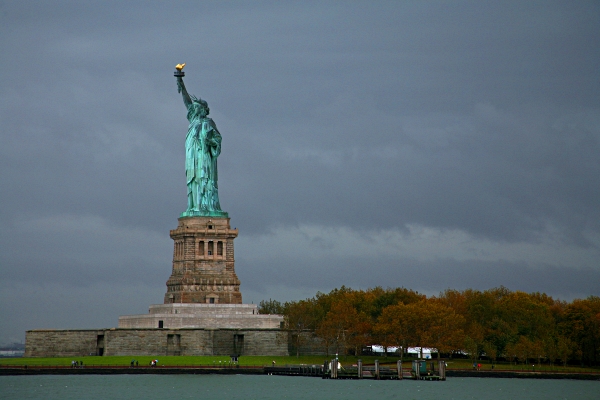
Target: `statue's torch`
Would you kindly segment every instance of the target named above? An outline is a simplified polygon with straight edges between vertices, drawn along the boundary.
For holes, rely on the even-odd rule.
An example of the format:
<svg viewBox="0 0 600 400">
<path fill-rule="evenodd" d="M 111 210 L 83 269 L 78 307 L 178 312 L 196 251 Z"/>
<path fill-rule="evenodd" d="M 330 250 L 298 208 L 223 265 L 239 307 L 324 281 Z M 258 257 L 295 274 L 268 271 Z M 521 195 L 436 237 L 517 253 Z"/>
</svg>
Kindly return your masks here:
<svg viewBox="0 0 600 400">
<path fill-rule="evenodd" d="M 177 64 L 175 67 L 176 71 L 174 72 L 174 76 L 178 78 L 181 78 L 185 76 L 185 72 L 184 74 L 183 69 L 184 68 L 186 64 L 184 63 L 182 64 Z"/>
<path fill-rule="evenodd" d="M 181 93 L 182 89 L 183 82 L 182 78 L 186 75 L 183 71 L 183 67 L 184 68 L 186 64 L 184 63 L 182 64 L 177 64 L 175 67 L 176 71 L 175 69 L 174 75 L 177 79 L 178 92 Z"/>
</svg>

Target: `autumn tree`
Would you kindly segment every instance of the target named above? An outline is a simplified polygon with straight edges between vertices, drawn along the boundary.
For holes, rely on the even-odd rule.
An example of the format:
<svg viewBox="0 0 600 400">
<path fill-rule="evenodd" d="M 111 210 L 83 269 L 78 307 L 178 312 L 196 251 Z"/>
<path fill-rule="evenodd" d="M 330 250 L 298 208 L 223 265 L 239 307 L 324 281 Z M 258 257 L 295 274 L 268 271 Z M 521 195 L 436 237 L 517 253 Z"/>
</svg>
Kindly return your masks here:
<svg viewBox="0 0 600 400">
<path fill-rule="evenodd" d="M 296 355 L 299 357 L 300 349 L 311 337 L 316 327 L 318 314 L 317 310 L 317 306 L 314 300 L 307 299 L 296 302 L 290 302 L 285 304 L 284 311 L 284 319 L 285 327 L 291 335 L 291 339 L 296 349 Z"/>
<path fill-rule="evenodd" d="M 594 365 L 598 365 L 600 361 L 600 297 L 595 296 L 591 296 L 586 299 L 577 299 L 567 306 L 565 312 L 565 317 L 561 327 L 569 339 L 576 344 L 575 354 L 582 364 Z"/>
<path fill-rule="evenodd" d="M 467 335 L 464 339 L 462 348 L 467 355 L 469 355 L 470 361 L 475 362 L 479 356 L 478 351 L 478 345 L 476 341 L 474 339 Z"/>
<path fill-rule="evenodd" d="M 421 348 L 421 358 L 423 347 L 429 347 L 438 349 L 438 359 L 441 352 L 448 352 L 461 347 L 464 337 L 463 327 L 464 323 L 464 318 L 452 309 L 436 299 L 423 299 L 417 302 L 408 304 L 399 304 L 386 307 L 378 320 L 375 330 L 385 342 L 404 348 L 410 346 Z"/>
<path fill-rule="evenodd" d="M 276 300 L 269 299 L 268 301 L 262 300 L 258 306 L 258 310 L 259 314 L 270 314 L 281 315 L 285 313 L 285 305 L 280 302 Z"/>
<path fill-rule="evenodd" d="M 414 316 L 410 313 L 414 311 L 410 309 L 404 304 L 400 303 L 394 305 L 390 305 L 384 308 L 376 323 L 373 328 L 373 332 L 379 343 L 386 348 L 394 346 L 400 348 L 401 360 L 405 349 L 413 340 L 411 336 L 412 332 L 411 328 L 413 323 L 412 320 Z"/>
<path fill-rule="evenodd" d="M 368 317 L 363 313 L 359 313 L 353 303 L 354 298 L 353 293 L 342 293 L 332 302 L 331 307 L 325 317 L 316 328 L 316 335 L 323 340 L 327 348 L 331 345 L 335 346 L 337 352 L 342 352 L 347 355 L 348 349 L 354 349 L 356 355 L 362 347 L 369 342 L 371 327 Z"/>
<path fill-rule="evenodd" d="M 421 335 L 421 340 L 422 346 L 434 348 L 438 349 L 438 360 L 440 357 L 440 353 L 448 353 L 460 347 L 464 339 L 464 334 L 463 327 L 465 322 L 464 317 L 458 314 L 451 308 L 446 306 L 436 299 L 432 298 L 408 305 L 419 309 L 419 319 L 421 322 L 417 325 L 422 325 L 422 328 L 418 330 Z"/>
<path fill-rule="evenodd" d="M 569 339 L 563 336 L 559 336 L 556 341 L 556 355 L 557 355 L 556 359 L 560 359 L 565 367 L 567 366 L 568 359 L 570 355 L 574 350 L 575 346 L 573 342 Z"/>
<path fill-rule="evenodd" d="M 364 345 L 380 344 L 386 348 L 393 346 L 405 347 L 435 347 L 441 352 L 463 350 L 475 359 L 483 352 L 493 361 L 498 357 L 518 357 L 521 362 L 531 358 L 566 361 L 575 356 L 585 364 L 596 365 L 600 363 L 600 298 L 594 296 L 569 303 L 556 300 L 543 293 L 512 292 L 504 286 L 483 291 L 469 289 L 461 291 L 449 289 L 430 299 L 417 292 L 403 288 L 375 288 L 364 290 L 355 290 L 343 286 L 328 293 L 318 292 L 313 298 L 284 304 L 270 299 L 259 304 L 260 313 L 284 313 L 286 327 L 289 331 L 298 353 L 303 341 L 314 334 L 321 338 L 327 350 L 333 345 L 343 352 L 351 350 L 358 354 Z"/>
<path fill-rule="evenodd" d="M 506 350 L 509 355 L 514 359 L 515 358 L 522 362 L 526 364 L 529 358 L 535 355 L 535 349 L 532 341 L 530 341 L 526 336 L 521 336 L 516 343 L 508 345 Z"/>
</svg>

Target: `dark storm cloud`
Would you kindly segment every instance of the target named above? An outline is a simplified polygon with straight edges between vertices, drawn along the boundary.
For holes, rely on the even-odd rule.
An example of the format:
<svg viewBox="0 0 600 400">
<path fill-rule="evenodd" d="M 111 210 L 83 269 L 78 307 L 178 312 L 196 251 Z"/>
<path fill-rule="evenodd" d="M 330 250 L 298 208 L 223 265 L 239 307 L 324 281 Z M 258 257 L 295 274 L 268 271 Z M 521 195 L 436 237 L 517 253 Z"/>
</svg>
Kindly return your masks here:
<svg viewBox="0 0 600 400">
<path fill-rule="evenodd" d="M 401 287 L 411 288 L 430 295 L 435 295 L 446 289 L 490 288 L 502 286 L 527 292 L 549 292 L 564 300 L 586 297 L 591 293 L 597 293 L 597 287 L 600 280 L 600 271 L 589 268 L 577 269 L 544 265 L 528 265 L 524 263 L 467 261 L 462 263 L 451 259 L 426 262 L 410 259 L 379 257 L 374 264 L 373 258 L 337 258 L 329 262 L 306 262 L 301 270 L 284 268 L 290 262 L 283 257 L 260 266 L 267 274 L 259 275 L 248 273 L 243 274 L 243 281 L 250 290 L 257 292 L 268 292 L 268 288 L 275 287 L 282 281 L 293 281 L 295 290 L 306 289 L 307 297 L 312 297 L 319 290 L 325 292 L 342 285 L 356 289 L 364 289 L 376 287 Z M 282 291 L 279 297 L 284 300 L 298 300 Z M 251 270 L 254 265 L 250 265 L 247 270 Z"/>
<path fill-rule="evenodd" d="M 598 293 L 598 259 L 600 240 L 600 170 L 599 29 L 600 5 L 596 2 L 395 2 L 375 4 L 364 2 L 20 2 L 0 3 L 0 202 L 0 254 L 3 320 L 15 322 L 0 337 L 20 337 L 25 328 L 113 325 L 117 315 L 144 311 L 147 304 L 161 301 L 170 268 L 171 245 L 168 232 L 185 206 L 183 144 L 186 128 L 185 111 L 171 74 L 174 64 L 187 61 L 185 81 L 190 92 L 207 100 L 224 140 L 219 165 L 221 203 L 240 232 L 236 257 L 243 290 L 253 292 L 251 300 L 329 289 L 344 284 L 355 286 L 402 285 L 435 293 L 446 288 L 505 286 L 528 291 L 538 290 L 565 297 Z M 374 253 L 367 259 L 344 256 L 344 240 L 328 238 L 345 228 L 365 241 L 384 232 L 398 232 L 399 249 L 393 255 Z M 430 228 L 452 255 L 436 253 L 440 262 L 431 259 L 426 235 L 410 258 L 403 253 L 415 239 L 414 226 Z M 275 232 L 292 242 L 280 242 L 280 253 L 264 256 L 261 240 Z M 462 257 L 469 249 L 445 235 L 457 231 L 480 250 L 477 256 Z M 64 299 L 64 292 L 89 298 L 84 312 Z M 320 234 L 314 237 L 289 234 L 306 225 Z M 549 248 L 570 255 L 548 261 Z M 319 261 L 293 249 L 318 250 Z M 390 241 L 379 247 L 381 253 L 395 242 Z"/>
</svg>

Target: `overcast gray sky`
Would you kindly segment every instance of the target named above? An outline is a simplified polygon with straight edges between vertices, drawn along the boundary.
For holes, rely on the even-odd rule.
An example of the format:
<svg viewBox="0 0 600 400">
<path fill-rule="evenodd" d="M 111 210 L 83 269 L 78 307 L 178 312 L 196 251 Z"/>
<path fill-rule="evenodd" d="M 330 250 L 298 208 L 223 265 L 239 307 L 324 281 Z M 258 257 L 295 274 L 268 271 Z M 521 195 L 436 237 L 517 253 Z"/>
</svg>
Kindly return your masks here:
<svg viewBox="0 0 600 400">
<path fill-rule="evenodd" d="M 266 299 L 297 300 L 344 285 L 356 288 L 403 286 L 433 295 L 447 288 L 483 290 L 503 285 L 512 290 L 541 291 L 565 300 L 600 294 L 600 9 L 599 1 L 363 1 L 269 2 L 139 1 L 0 1 L 0 343 L 23 339 L 26 329 L 115 327 L 119 315 L 146 313 L 148 305 L 162 302 L 171 268 L 172 242 L 169 236 L 186 204 L 184 139 L 187 131 L 186 113 L 173 76 L 174 65 L 184 61 L 188 91 L 207 100 L 223 138 L 219 167 L 220 201 L 240 235 L 236 240 L 236 267 L 245 303 Z"/>
</svg>

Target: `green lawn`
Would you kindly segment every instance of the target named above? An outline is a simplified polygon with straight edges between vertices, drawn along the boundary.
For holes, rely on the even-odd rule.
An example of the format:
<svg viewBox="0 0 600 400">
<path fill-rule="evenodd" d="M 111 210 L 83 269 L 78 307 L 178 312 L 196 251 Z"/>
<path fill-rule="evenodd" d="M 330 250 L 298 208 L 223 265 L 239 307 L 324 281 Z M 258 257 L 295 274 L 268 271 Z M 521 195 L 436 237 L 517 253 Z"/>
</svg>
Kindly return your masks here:
<svg viewBox="0 0 600 400">
<path fill-rule="evenodd" d="M 152 359 L 158 359 L 159 365 L 172 366 L 230 366 L 230 356 L 158 356 L 97 356 L 75 357 L 29 358 L 0 358 L 0 365 L 18 365 L 65 366 L 70 366 L 73 360 L 83 361 L 84 366 L 100 365 L 105 366 L 129 366 L 132 360 L 138 361 L 139 365 L 149 365 Z M 322 365 L 327 357 L 323 356 L 240 356 L 238 365 L 245 366 L 271 366 L 274 360 L 277 366 L 305 364 L 310 365 Z M 386 362 L 395 364 L 397 358 L 368 356 L 355 357 L 351 356 L 345 357 L 341 356 L 339 361 L 344 365 L 356 364 L 358 359 L 362 359 L 364 364 L 373 364 L 375 359 L 379 359 L 382 364 Z M 330 360 L 335 356 L 329 356 Z"/>
<path fill-rule="evenodd" d="M 71 366 L 72 360 L 83 361 L 84 366 L 92 366 L 96 365 L 109 366 L 129 366 L 132 360 L 138 361 L 139 365 L 149 365 L 152 359 L 158 359 L 158 364 L 168 366 L 230 366 L 230 356 L 158 356 L 104 356 L 68 357 L 36 358 L 0 358 L 0 365 L 27 365 L 32 366 L 36 365 L 47 366 Z M 239 365 L 246 366 L 270 366 L 274 360 L 276 365 L 321 364 L 325 361 L 326 356 L 303 356 L 299 358 L 292 356 L 285 357 L 277 356 L 241 356 L 239 359 Z"/>
</svg>

